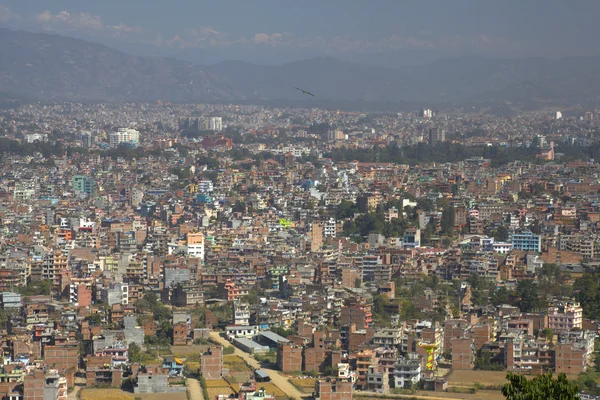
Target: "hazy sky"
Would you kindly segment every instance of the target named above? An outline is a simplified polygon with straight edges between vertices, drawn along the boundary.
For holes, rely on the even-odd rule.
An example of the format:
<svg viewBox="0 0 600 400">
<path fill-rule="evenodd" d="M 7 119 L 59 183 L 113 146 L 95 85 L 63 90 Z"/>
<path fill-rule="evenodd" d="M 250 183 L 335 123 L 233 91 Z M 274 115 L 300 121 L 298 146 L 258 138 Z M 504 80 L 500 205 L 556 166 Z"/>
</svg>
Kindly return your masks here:
<svg viewBox="0 0 600 400">
<path fill-rule="evenodd" d="M 376 64 L 397 65 L 423 62 L 442 57 L 476 54 L 503 57 L 589 55 L 600 55 L 600 26 L 597 22 L 600 12 L 600 0 L 308 0 L 0 0 L 0 26 L 16 29 L 52 32 L 96 41 L 134 53 L 148 55 L 167 55 L 194 61 L 208 63 L 231 59 L 270 64 L 324 55 Z"/>
</svg>

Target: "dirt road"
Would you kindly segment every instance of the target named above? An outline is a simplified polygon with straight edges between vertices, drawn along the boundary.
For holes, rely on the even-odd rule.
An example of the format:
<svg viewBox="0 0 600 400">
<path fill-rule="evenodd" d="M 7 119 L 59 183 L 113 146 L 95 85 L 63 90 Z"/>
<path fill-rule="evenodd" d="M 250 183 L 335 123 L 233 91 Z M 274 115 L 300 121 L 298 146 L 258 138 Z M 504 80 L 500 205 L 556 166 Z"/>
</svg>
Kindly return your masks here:
<svg viewBox="0 0 600 400">
<path fill-rule="evenodd" d="M 293 397 L 297 399 L 306 398 L 311 397 L 302 393 L 294 386 L 289 382 L 287 378 L 279 374 L 279 371 L 267 368 L 261 367 L 260 363 L 247 353 L 244 352 L 237 348 L 235 348 L 235 352 L 234 354 L 244 359 L 248 364 L 255 369 L 262 369 L 268 373 L 272 382 L 290 397 Z M 222 337 L 216 332 L 210 332 L 210 339 L 224 346 L 232 346 L 232 344 Z"/>
<path fill-rule="evenodd" d="M 204 398 L 202 389 L 200 384 L 198 380 L 190 378 L 187 378 L 186 381 L 187 390 L 189 394 L 189 398 L 192 400 L 205 400 Z M 205 399 L 208 400 L 210 399 Z"/>
<path fill-rule="evenodd" d="M 75 385 L 74 388 L 74 390 L 69 393 L 68 392 L 67 399 L 70 400 L 75 400 L 77 399 L 77 395 L 81 388 L 81 386 Z"/>
</svg>

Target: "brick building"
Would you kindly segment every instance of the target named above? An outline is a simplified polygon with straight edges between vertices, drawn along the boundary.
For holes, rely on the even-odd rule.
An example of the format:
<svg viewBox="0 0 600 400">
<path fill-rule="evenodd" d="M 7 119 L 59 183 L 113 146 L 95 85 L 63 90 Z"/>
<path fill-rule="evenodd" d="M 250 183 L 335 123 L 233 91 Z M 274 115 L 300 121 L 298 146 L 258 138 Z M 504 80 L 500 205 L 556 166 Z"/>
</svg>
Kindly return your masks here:
<svg viewBox="0 0 600 400">
<path fill-rule="evenodd" d="M 121 387 L 123 379 L 123 370 L 112 366 L 112 356 L 88 356 L 86 360 L 86 386 L 91 387 L 99 385 L 117 387 Z"/>
<path fill-rule="evenodd" d="M 361 277 L 360 272 L 358 269 L 350 268 L 341 268 L 341 287 L 351 288 L 355 287 L 356 281 L 359 280 L 359 282 Z"/>
<path fill-rule="evenodd" d="M 308 347 L 304 349 L 302 360 L 302 371 L 324 371 L 325 365 L 325 361 L 328 354 L 324 348 L 320 347 Z"/>
<path fill-rule="evenodd" d="M 555 373 L 578 374 L 584 372 L 586 368 L 586 361 L 587 353 L 585 349 L 576 347 L 571 344 L 557 344 L 555 347 Z"/>
<path fill-rule="evenodd" d="M 44 354 L 45 364 L 51 368 L 56 369 L 62 374 L 68 370 L 73 370 L 77 368 L 79 361 L 79 346 L 76 344 L 65 344 L 67 345 L 45 346 L 44 349 Z"/>
<path fill-rule="evenodd" d="M 370 305 L 366 306 L 348 306 L 342 307 L 341 312 L 341 325 L 348 325 L 355 324 L 358 329 L 367 328 L 372 325 L 372 314 Z"/>
<path fill-rule="evenodd" d="M 56 400 L 67 400 L 67 382 L 65 378 L 59 374 L 57 370 L 51 369 L 46 372 L 39 370 L 35 370 L 24 378 L 23 391 L 23 400 L 45 400 L 49 399 Z"/>
<path fill-rule="evenodd" d="M 302 347 L 287 343 L 279 342 L 277 349 L 277 363 L 278 367 L 282 372 L 286 373 L 297 372 L 302 371 L 303 363 L 303 351 Z"/>
<path fill-rule="evenodd" d="M 448 353 L 451 349 L 451 340 L 455 338 L 460 338 L 464 337 L 469 327 L 469 325 L 467 321 L 463 319 L 452 319 L 444 322 L 443 326 L 444 330 L 443 351 Z"/>
<path fill-rule="evenodd" d="M 223 372 L 223 347 L 219 346 L 211 346 L 206 352 L 201 355 L 200 372 L 202 376 L 206 379 L 221 379 Z"/>
<path fill-rule="evenodd" d="M 472 369 L 474 364 L 474 348 L 473 339 L 469 338 L 455 338 L 451 340 L 452 368 L 462 370 L 468 369 Z"/>
<path fill-rule="evenodd" d="M 352 382 L 340 381 L 333 379 L 318 379 L 315 384 L 315 389 L 314 396 L 315 400 L 351 400 L 353 396 L 352 391 Z"/>
<path fill-rule="evenodd" d="M 478 350 L 482 348 L 484 344 L 490 341 L 492 336 L 492 328 L 490 324 L 480 324 L 472 327 L 471 332 L 471 336 L 474 342 L 476 350 Z"/>
<path fill-rule="evenodd" d="M 187 322 L 179 322 L 173 326 L 173 346 L 185 346 L 187 343 L 187 339 L 189 335 L 189 327 Z"/>
<path fill-rule="evenodd" d="M 24 377 L 23 400 L 44 400 L 44 372 L 41 370 L 35 370 L 30 374 Z"/>
</svg>

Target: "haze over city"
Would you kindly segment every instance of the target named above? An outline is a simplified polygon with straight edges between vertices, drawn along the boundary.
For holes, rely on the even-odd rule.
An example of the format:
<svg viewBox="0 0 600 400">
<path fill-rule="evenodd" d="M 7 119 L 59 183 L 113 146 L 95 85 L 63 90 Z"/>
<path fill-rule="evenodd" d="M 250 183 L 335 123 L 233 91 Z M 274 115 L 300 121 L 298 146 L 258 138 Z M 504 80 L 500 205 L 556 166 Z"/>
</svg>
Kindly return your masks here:
<svg viewBox="0 0 600 400">
<path fill-rule="evenodd" d="M 440 58 L 475 54 L 502 58 L 583 56 L 598 55 L 600 50 L 596 39 L 600 33 L 596 18 L 600 10 L 600 4 L 592 0 L 566 1 L 562 0 L 496 1 L 457 0 L 450 2 L 442 0 L 412 1 L 381 0 L 374 4 L 359 0 L 305 1 L 277 0 L 200 2 L 184 0 L 166 2 L 137 0 L 125 1 L 106 0 L 97 2 L 68 0 L 46 1 L 3 0 L 0 4 L 0 26 L 33 31 L 58 33 L 103 43 L 139 55 L 172 56 L 197 63 L 208 64 L 228 60 L 240 60 L 261 64 L 278 64 L 324 55 L 375 65 L 398 66 L 424 63 Z"/>
</svg>

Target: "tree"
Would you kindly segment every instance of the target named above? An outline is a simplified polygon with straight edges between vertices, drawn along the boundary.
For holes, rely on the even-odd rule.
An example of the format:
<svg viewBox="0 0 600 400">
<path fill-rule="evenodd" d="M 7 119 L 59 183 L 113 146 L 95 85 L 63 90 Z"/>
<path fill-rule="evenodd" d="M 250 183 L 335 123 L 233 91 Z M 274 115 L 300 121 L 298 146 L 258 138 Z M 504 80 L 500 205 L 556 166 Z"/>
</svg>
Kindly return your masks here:
<svg viewBox="0 0 600 400">
<path fill-rule="evenodd" d="M 134 362 L 139 359 L 139 358 L 141 351 L 140 346 L 135 343 L 131 343 L 129 346 L 128 350 L 129 358 Z"/>
<path fill-rule="evenodd" d="M 471 300 L 473 304 L 478 305 L 484 305 L 488 304 L 490 292 L 493 286 L 490 280 L 486 279 L 482 279 L 477 273 L 473 273 L 467 278 L 467 282 L 471 285 L 472 295 Z"/>
<path fill-rule="evenodd" d="M 355 213 L 358 213 L 358 208 L 355 203 L 347 200 L 342 200 L 338 205 L 336 211 L 336 219 L 340 220 L 353 217 Z"/>
<path fill-rule="evenodd" d="M 506 287 L 502 286 L 500 287 L 499 287 L 492 293 L 491 298 L 491 302 L 494 306 L 498 306 L 504 304 L 509 304 L 510 302 L 510 293 L 509 291 Z"/>
<path fill-rule="evenodd" d="M 418 208 L 428 212 L 434 210 L 435 208 L 434 204 L 430 199 L 426 198 L 421 198 L 416 200 L 417 204 L 416 208 Z"/>
<path fill-rule="evenodd" d="M 53 285 L 52 281 L 48 280 L 44 280 L 37 282 L 33 282 L 26 286 L 16 288 L 17 292 L 24 296 L 50 295 Z"/>
<path fill-rule="evenodd" d="M 521 312 L 530 312 L 534 310 L 539 308 L 539 292 L 537 284 L 530 280 L 520 280 L 517 285 L 517 294 L 520 299 L 518 303 Z"/>
<path fill-rule="evenodd" d="M 570 292 L 569 288 L 564 286 L 565 277 L 557 264 L 545 263 L 540 270 L 538 276 L 538 284 L 542 298 L 545 301 L 550 298 L 561 295 L 561 294 Z"/>
<path fill-rule="evenodd" d="M 581 277 L 576 280 L 573 286 L 573 290 L 576 300 L 580 302 L 583 309 L 584 316 L 585 318 L 596 319 L 600 318 L 600 272 L 585 272 Z"/>
<path fill-rule="evenodd" d="M 508 382 L 502 388 L 502 393 L 507 400 L 578 400 L 579 387 L 576 383 L 569 381 L 564 373 L 559 374 L 554 380 L 551 373 L 538 376 L 530 380 L 522 375 L 509 372 L 507 375 Z"/>
<path fill-rule="evenodd" d="M 509 235 L 508 231 L 506 227 L 502 225 L 500 225 L 495 232 L 493 236 L 495 240 L 502 242 L 507 241 L 509 237 Z"/>
<path fill-rule="evenodd" d="M 502 363 L 494 362 L 492 360 L 492 353 L 489 351 L 479 350 L 475 359 L 474 366 L 474 370 L 504 371 L 504 366 Z"/>
<path fill-rule="evenodd" d="M 385 306 L 387 303 L 387 298 L 383 295 L 380 294 L 373 297 L 373 308 L 372 306 L 373 314 L 373 318 L 377 325 L 387 325 L 390 321 L 390 316 L 385 310 Z"/>
</svg>

